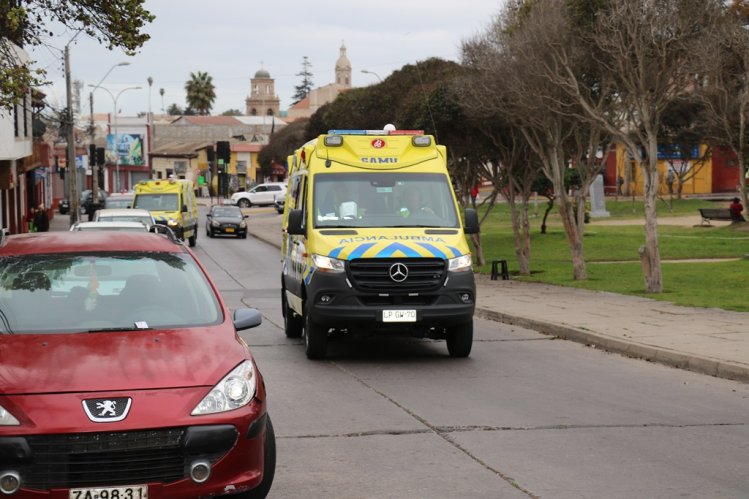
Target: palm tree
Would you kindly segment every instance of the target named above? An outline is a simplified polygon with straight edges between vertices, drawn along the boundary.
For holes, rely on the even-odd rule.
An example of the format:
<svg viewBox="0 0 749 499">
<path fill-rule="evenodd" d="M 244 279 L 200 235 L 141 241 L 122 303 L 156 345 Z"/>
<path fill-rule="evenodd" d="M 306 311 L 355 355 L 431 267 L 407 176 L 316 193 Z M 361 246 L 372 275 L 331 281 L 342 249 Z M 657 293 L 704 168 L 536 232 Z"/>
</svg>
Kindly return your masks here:
<svg viewBox="0 0 749 499">
<path fill-rule="evenodd" d="M 212 77 L 205 72 L 198 71 L 197 73 L 191 73 L 190 78 L 185 84 L 187 108 L 195 109 L 199 115 L 208 115 L 216 98 L 215 88 L 212 82 Z"/>
</svg>

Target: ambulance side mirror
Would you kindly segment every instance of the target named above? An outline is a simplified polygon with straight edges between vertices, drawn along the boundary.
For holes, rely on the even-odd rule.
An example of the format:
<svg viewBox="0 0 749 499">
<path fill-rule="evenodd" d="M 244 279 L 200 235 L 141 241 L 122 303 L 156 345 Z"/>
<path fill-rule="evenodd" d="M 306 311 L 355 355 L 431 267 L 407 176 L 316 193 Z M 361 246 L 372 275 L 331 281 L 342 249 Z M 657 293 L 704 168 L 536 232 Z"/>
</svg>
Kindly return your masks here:
<svg viewBox="0 0 749 499">
<path fill-rule="evenodd" d="M 467 208 L 465 211 L 465 215 L 464 234 L 476 234 L 480 232 L 479 221 L 477 211 L 473 209 Z"/>
<path fill-rule="evenodd" d="M 287 232 L 292 235 L 299 235 L 306 236 L 306 229 L 303 225 L 304 219 L 304 214 L 303 210 L 294 209 L 294 210 L 289 211 L 288 217 Z"/>
<path fill-rule="evenodd" d="M 188 209 L 186 204 L 183 204 L 181 210 L 183 212 L 188 212 Z"/>
</svg>

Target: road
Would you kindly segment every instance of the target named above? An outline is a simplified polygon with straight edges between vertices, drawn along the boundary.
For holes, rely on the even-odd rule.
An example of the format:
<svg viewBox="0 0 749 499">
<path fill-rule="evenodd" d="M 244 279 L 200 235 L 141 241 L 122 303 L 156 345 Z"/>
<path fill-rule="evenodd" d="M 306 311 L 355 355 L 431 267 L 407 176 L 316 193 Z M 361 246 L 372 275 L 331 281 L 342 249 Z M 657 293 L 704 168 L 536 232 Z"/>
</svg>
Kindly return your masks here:
<svg viewBox="0 0 749 499">
<path fill-rule="evenodd" d="M 285 338 L 280 310 L 280 256 L 277 249 L 255 239 L 207 238 L 203 227 L 195 250 L 231 307 L 250 306 L 263 312 L 263 325 L 242 335 L 251 347 L 267 383 L 269 409 L 278 437 L 278 467 L 270 498 L 514 498 L 749 497 L 749 386 L 610 354 L 520 328 L 476 319 L 474 349 L 469 359 L 448 358 L 444 342 L 380 337 L 332 342 L 328 359 L 318 362 L 306 360 L 302 341 Z M 269 210 L 253 208 L 251 217 L 278 216 Z"/>
</svg>

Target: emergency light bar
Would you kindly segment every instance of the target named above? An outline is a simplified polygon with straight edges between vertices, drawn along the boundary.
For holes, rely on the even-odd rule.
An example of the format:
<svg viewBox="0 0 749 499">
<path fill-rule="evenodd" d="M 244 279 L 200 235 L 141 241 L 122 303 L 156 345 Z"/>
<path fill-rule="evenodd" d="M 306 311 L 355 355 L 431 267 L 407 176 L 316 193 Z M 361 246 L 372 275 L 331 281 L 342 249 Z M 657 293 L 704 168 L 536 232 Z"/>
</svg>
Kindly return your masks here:
<svg viewBox="0 0 749 499">
<path fill-rule="evenodd" d="M 367 130 L 343 129 L 341 130 L 329 130 L 327 135 L 423 135 L 425 131 L 421 130 Z"/>
</svg>

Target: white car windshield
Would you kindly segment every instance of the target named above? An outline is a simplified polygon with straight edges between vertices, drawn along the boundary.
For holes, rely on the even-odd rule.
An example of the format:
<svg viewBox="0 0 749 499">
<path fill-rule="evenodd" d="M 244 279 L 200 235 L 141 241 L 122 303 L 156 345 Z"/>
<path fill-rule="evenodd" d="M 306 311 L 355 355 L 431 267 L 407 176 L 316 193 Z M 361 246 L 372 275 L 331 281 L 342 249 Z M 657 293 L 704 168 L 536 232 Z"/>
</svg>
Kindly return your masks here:
<svg viewBox="0 0 749 499">
<path fill-rule="evenodd" d="M 447 176 L 443 174 L 419 173 L 332 173 L 316 174 L 314 182 L 313 205 L 315 227 L 434 227 L 455 228 L 459 226 L 454 200 Z"/>
<path fill-rule="evenodd" d="M 168 253 L 144 252 L 32 255 L 0 258 L 0 334 L 60 333 L 117 330 L 145 330 L 153 328 L 199 326 L 218 323 L 222 318 L 222 313 L 213 290 L 200 269 L 189 257 Z"/>
</svg>

